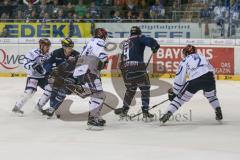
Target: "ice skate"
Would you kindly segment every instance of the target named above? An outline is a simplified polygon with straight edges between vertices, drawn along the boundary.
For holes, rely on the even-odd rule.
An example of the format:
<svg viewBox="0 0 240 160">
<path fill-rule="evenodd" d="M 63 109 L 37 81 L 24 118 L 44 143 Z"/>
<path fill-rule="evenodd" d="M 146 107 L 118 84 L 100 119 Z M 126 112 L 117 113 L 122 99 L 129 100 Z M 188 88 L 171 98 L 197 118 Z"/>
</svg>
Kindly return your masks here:
<svg viewBox="0 0 240 160">
<path fill-rule="evenodd" d="M 99 130 L 103 130 L 103 127 L 106 122 L 106 121 L 102 119 L 100 121 L 98 118 L 91 116 L 88 118 L 87 126 L 88 126 L 87 130 L 94 130 L 98 131 Z"/>
<path fill-rule="evenodd" d="M 172 112 L 169 111 L 165 114 L 159 119 L 161 124 L 163 124 L 169 120 L 172 115 Z"/>
<path fill-rule="evenodd" d="M 148 112 L 148 109 L 143 108 L 145 109 L 143 109 L 142 107 L 143 116 L 143 120 L 147 121 L 149 118 L 151 121 L 154 117 L 154 115 Z"/>
<path fill-rule="evenodd" d="M 104 126 L 106 124 L 106 120 L 105 120 L 101 118 L 98 119 L 99 123 L 100 123 Z"/>
<path fill-rule="evenodd" d="M 154 115 L 150 113 L 149 112 L 147 109 L 142 109 L 143 115 L 143 119 L 142 117 L 143 121 L 147 122 L 148 120 L 153 121 Z"/>
<path fill-rule="evenodd" d="M 118 120 L 123 120 L 126 119 L 127 121 L 130 116 L 127 114 L 129 109 L 130 108 L 124 107 L 120 108 L 119 107 L 116 111 L 115 109 L 115 114 L 118 115 L 119 115 L 120 119 Z"/>
<path fill-rule="evenodd" d="M 49 119 L 53 118 L 54 112 L 55 114 L 55 109 L 51 107 L 45 110 L 43 110 L 41 111 L 43 115 L 44 115 L 48 116 L 48 120 Z"/>
<path fill-rule="evenodd" d="M 21 109 L 16 106 L 14 106 L 14 109 L 13 107 L 12 112 L 19 116 L 23 116 L 24 114 L 24 113 Z"/>
<path fill-rule="evenodd" d="M 221 121 L 223 119 L 222 112 L 220 107 L 217 107 L 215 110 L 216 117 L 214 118 L 218 121 Z"/>
</svg>

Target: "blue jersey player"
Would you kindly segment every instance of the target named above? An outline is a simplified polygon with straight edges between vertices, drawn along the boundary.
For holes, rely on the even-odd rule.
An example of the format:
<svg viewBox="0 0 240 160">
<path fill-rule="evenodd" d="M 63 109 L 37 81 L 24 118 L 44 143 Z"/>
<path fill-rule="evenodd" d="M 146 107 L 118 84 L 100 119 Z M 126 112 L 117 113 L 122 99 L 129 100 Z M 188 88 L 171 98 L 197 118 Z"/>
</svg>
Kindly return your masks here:
<svg viewBox="0 0 240 160">
<path fill-rule="evenodd" d="M 154 116 L 148 112 L 149 107 L 150 91 L 150 83 L 148 75 L 146 69 L 147 66 L 144 62 L 144 51 L 146 46 L 151 48 L 152 52 L 156 53 L 160 47 L 156 40 L 153 38 L 142 35 L 141 32 L 140 28 L 137 26 L 133 26 L 130 31 L 130 37 L 123 44 L 122 60 L 120 66 L 121 72 L 122 70 L 123 79 L 125 84 L 126 90 L 123 102 L 123 107 L 116 110 L 115 113 L 116 114 L 120 115 L 120 117 L 126 117 L 132 100 L 138 87 L 141 91 L 142 105 L 143 117 L 146 118 L 153 118 Z"/>
</svg>

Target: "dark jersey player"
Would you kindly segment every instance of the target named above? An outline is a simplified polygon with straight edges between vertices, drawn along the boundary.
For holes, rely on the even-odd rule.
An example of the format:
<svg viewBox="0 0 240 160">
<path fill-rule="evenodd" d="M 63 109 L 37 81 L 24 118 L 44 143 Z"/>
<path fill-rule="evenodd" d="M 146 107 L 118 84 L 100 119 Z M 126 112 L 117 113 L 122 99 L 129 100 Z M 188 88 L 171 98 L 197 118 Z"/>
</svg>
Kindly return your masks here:
<svg viewBox="0 0 240 160">
<path fill-rule="evenodd" d="M 129 107 L 138 87 L 141 90 L 142 108 L 144 118 L 153 118 L 153 114 L 148 113 L 149 106 L 150 92 L 150 83 L 148 75 L 146 69 L 147 66 L 144 62 L 144 51 L 146 46 L 151 48 L 152 52 L 156 53 L 160 47 L 160 46 L 154 38 L 148 37 L 141 34 L 141 31 L 139 27 L 135 26 L 133 26 L 130 31 L 130 35 L 129 39 L 124 42 L 123 45 L 123 49 L 121 61 L 120 68 L 122 72 L 123 78 L 126 88 L 126 90 L 123 102 L 123 107 L 116 110 L 115 114 L 119 114 L 121 118 L 122 117 L 126 117 L 129 109 Z"/>
</svg>

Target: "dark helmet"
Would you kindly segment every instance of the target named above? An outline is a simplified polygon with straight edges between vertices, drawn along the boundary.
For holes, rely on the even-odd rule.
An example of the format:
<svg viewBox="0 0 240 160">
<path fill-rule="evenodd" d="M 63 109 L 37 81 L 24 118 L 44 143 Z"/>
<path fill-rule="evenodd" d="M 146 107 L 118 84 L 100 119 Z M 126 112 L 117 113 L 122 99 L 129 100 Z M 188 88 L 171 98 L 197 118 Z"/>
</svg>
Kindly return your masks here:
<svg viewBox="0 0 240 160">
<path fill-rule="evenodd" d="M 185 57 L 186 56 L 187 56 L 191 54 L 196 53 L 196 47 L 192 45 L 188 44 L 184 49 L 183 47 L 183 51 L 182 51 Z"/>
<path fill-rule="evenodd" d="M 50 40 L 46 38 L 42 38 L 39 40 L 39 44 L 40 46 L 45 45 L 50 46 L 51 44 Z"/>
<path fill-rule="evenodd" d="M 107 31 L 103 28 L 96 28 L 94 32 L 94 38 L 99 38 L 105 40 L 106 40 L 106 39 L 108 35 Z"/>
<path fill-rule="evenodd" d="M 74 46 L 74 42 L 69 38 L 63 38 L 65 39 L 61 40 L 62 47 L 69 47 L 73 48 Z"/>
<path fill-rule="evenodd" d="M 132 26 L 134 27 L 131 27 L 130 33 L 131 37 L 133 35 L 141 35 L 141 29 L 137 26 Z"/>
</svg>

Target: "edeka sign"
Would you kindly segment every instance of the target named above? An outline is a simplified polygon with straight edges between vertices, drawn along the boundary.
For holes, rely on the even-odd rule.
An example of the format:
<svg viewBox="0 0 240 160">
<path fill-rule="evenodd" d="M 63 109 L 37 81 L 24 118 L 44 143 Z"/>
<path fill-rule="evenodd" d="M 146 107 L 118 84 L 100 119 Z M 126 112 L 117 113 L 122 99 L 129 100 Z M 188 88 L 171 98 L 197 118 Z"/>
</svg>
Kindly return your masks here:
<svg viewBox="0 0 240 160">
<path fill-rule="evenodd" d="M 201 29 L 198 24 L 199 23 L 96 23 L 96 27 L 101 27 L 106 28 L 109 34 L 109 37 L 118 38 L 124 38 L 129 37 L 129 32 L 132 26 L 138 26 L 142 29 L 142 34 L 156 38 L 200 38 L 202 37 L 202 33 Z"/>
<path fill-rule="evenodd" d="M 74 23 L 71 27 L 69 23 L 0 23 L 0 31 L 2 31 L 4 27 L 7 29 L 10 37 L 65 37 L 69 36 L 70 28 L 72 29 L 71 31 L 72 37 L 91 37 L 91 24 L 89 23 Z"/>
</svg>

